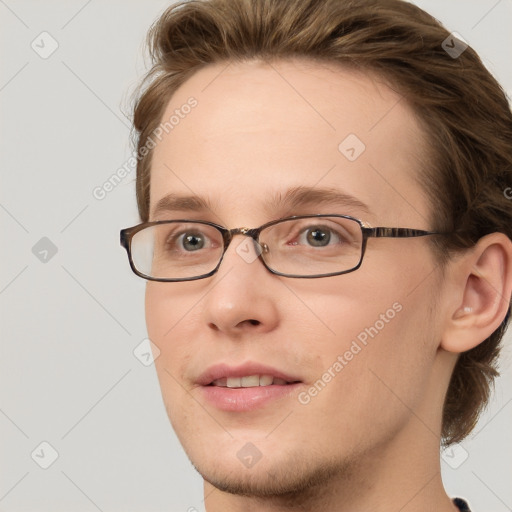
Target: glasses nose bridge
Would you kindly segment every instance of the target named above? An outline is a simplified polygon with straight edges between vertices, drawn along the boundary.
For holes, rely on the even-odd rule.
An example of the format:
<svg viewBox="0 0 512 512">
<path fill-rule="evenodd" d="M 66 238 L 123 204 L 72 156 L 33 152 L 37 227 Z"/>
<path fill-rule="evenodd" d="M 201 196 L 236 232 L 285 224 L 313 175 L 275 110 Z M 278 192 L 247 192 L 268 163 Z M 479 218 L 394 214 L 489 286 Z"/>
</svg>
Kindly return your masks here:
<svg viewBox="0 0 512 512">
<path fill-rule="evenodd" d="M 257 241 L 259 235 L 260 229 L 256 228 L 238 227 L 240 228 L 226 229 L 223 234 L 224 236 L 224 241 L 225 249 L 227 249 L 235 235 L 241 234 L 249 237 L 256 241 Z"/>
<path fill-rule="evenodd" d="M 262 228 L 256 228 L 238 227 L 240 228 L 226 229 L 223 232 L 224 244 L 224 248 L 223 255 L 225 254 L 235 235 L 240 234 L 252 238 L 256 243 L 256 245 L 259 245 L 259 236 Z M 260 248 L 262 253 L 266 253 L 268 247 L 264 246 Z"/>
</svg>

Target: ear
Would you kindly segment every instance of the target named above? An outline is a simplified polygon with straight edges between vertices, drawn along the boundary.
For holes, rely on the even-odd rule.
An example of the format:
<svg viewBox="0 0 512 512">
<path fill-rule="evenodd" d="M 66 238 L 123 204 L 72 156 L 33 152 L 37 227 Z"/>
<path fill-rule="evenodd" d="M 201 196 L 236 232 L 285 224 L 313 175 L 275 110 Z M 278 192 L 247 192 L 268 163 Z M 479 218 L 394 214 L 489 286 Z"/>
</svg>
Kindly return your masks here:
<svg viewBox="0 0 512 512">
<path fill-rule="evenodd" d="M 450 352 L 459 353 L 472 349 L 486 339 L 498 328 L 505 318 L 510 305 L 512 290 L 512 242 L 504 233 L 492 233 L 481 238 L 475 246 L 448 264 L 447 272 L 450 272 L 450 306 L 440 347 Z"/>
</svg>

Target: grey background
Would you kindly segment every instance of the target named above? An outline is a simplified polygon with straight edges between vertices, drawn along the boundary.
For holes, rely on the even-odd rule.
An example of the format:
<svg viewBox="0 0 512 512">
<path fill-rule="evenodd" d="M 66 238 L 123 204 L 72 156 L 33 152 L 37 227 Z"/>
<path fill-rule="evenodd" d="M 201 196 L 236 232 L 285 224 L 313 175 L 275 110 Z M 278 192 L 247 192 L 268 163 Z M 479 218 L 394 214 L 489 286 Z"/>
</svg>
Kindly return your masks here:
<svg viewBox="0 0 512 512">
<path fill-rule="evenodd" d="M 3 236 L 0 271 L 1 343 L 0 368 L 0 511 L 185 511 L 192 507 L 203 510 L 201 479 L 185 457 L 166 417 L 153 366 L 146 366 L 132 353 L 146 336 L 143 305 L 144 281 L 132 274 L 118 240 L 118 230 L 137 223 L 133 171 L 101 201 L 92 195 L 130 156 L 129 96 L 145 68 L 142 45 L 147 29 L 169 1 L 70 0 L 66 2 L 0 0 L 2 54 L 0 59 L 1 159 L 0 219 Z M 495 397 L 472 437 L 443 459 L 443 474 L 448 493 L 468 498 L 475 511 L 512 511 L 512 438 L 509 434 L 512 423 L 512 339 L 509 331 L 502 359 L 503 376 L 497 381 Z M 476 49 L 507 91 L 512 94 L 512 0 L 447 1 L 416 1 L 464 38 Z M 32 41 L 41 53 L 51 50 L 52 38 L 59 44 L 56 52 L 44 59 L 31 47 Z M 39 466 L 51 462 L 51 449 L 41 442 L 50 443 L 59 456 L 46 470 Z M 39 35 L 46 30 L 52 37 Z"/>
</svg>

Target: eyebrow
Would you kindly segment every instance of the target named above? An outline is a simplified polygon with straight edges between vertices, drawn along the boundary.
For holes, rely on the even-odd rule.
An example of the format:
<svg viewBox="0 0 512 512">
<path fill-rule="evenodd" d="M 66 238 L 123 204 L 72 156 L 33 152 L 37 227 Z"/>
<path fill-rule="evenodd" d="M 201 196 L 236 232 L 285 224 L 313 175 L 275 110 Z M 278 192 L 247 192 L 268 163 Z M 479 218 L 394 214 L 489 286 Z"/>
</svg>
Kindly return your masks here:
<svg viewBox="0 0 512 512">
<path fill-rule="evenodd" d="M 334 188 L 325 188 L 298 186 L 290 189 L 285 192 L 274 192 L 270 197 L 266 199 L 263 205 L 264 212 L 270 217 L 277 214 L 281 216 L 297 214 L 305 208 L 331 206 L 339 208 L 350 208 L 369 214 L 370 210 L 367 205 L 355 197 Z M 216 210 L 215 206 L 208 198 L 195 195 L 182 195 L 174 193 L 170 193 L 160 199 L 153 209 L 152 214 L 153 218 L 165 213 L 178 212 L 194 212 L 203 213 Z"/>
</svg>

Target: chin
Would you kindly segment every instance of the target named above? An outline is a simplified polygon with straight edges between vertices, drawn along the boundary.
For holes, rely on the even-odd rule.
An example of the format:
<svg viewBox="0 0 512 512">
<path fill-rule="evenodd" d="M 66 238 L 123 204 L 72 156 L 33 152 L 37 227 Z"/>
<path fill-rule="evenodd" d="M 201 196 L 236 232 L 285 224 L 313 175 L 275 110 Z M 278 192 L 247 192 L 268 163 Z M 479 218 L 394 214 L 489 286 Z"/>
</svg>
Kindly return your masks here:
<svg viewBox="0 0 512 512">
<path fill-rule="evenodd" d="M 260 452 L 260 458 L 256 461 L 243 457 L 252 453 L 253 457 L 257 457 L 256 446 L 236 440 L 232 444 L 234 449 L 226 449 L 218 444 L 205 441 L 203 450 L 190 446 L 182 442 L 184 448 L 192 464 L 204 480 L 220 491 L 234 495 L 256 498 L 274 498 L 280 502 L 298 499 L 297 503 L 304 503 L 306 499 L 321 495 L 330 481 L 342 478 L 350 473 L 351 464 L 345 461 L 333 460 L 308 451 L 299 451 L 296 444 L 294 449 L 287 451 L 278 443 L 264 454 Z"/>
</svg>

